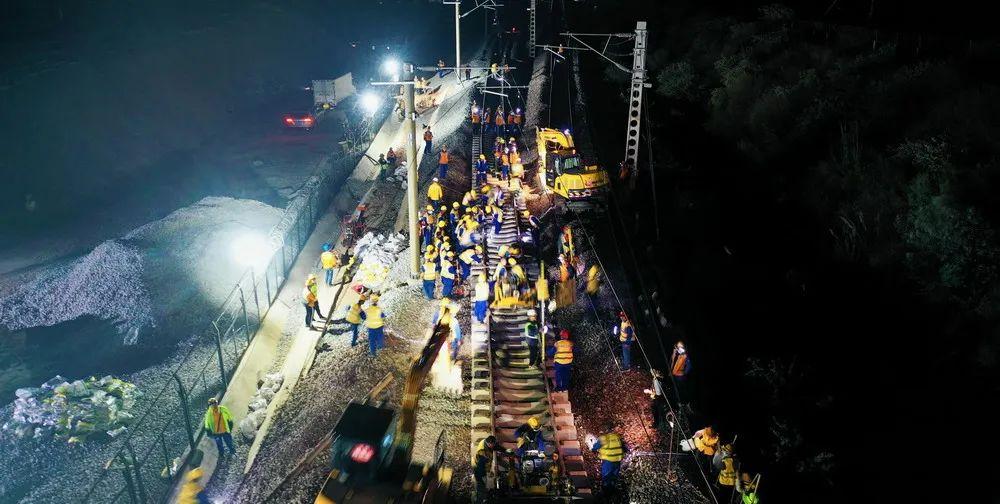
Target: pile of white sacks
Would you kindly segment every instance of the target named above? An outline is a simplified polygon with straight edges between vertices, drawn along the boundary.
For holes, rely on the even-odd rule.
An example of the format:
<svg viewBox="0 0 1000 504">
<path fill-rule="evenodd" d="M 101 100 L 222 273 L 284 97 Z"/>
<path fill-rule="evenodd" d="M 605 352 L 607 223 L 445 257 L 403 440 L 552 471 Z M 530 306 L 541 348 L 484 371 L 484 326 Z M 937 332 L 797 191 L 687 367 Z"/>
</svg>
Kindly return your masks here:
<svg viewBox="0 0 1000 504">
<path fill-rule="evenodd" d="M 386 236 L 369 232 L 364 235 L 356 244 L 354 248 L 355 257 L 360 258 L 361 262 L 354 279 L 361 282 L 366 288 L 376 291 L 384 291 L 386 287 L 385 283 L 389 276 L 389 273 L 399 254 L 407 246 L 405 234 L 395 233 Z"/>
<path fill-rule="evenodd" d="M 388 181 L 393 182 L 399 183 L 402 189 L 406 189 L 407 185 L 407 165 L 406 161 L 400 161 L 397 166 L 394 170 L 392 174 L 387 178 Z"/>
<path fill-rule="evenodd" d="M 253 440 L 256 436 L 258 430 L 266 418 L 268 405 L 280 388 L 283 382 L 284 378 L 281 373 L 273 373 L 265 375 L 257 392 L 252 398 L 249 403 L 248 412 L 247 416 L 240 421 L 239 426 L 240 434 L 248 441 Z"/>
</svg>

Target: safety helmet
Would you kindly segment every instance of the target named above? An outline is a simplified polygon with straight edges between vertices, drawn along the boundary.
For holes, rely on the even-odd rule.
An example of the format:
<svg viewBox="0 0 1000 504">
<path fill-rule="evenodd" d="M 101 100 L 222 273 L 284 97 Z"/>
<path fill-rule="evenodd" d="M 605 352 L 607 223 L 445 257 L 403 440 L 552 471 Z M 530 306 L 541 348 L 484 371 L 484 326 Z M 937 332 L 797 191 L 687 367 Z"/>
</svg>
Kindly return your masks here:
<svg viewBox="0 0 1000 504">
<path fill-rule="evenodd" d="M 186 477 L 187 481 L 196 481 L 202 478 L 204 473 L 202 468 L 196 467 L 187 472 Z"/>
<path fill-rule="evenodd" d="M 441 212 L 445 212 L 447 211 L 447 207 L 445 205 L 441 205 L 440 209 L 438 210 Z"/>
<path fill-rule="evenodd" d="M 561 339 L 569 339 L 570 335 L 570 333 L 567 329 L 563 328 L 562 330 L 561 328 L 559 335 Z"/>
<path fill-rule="evenodd" d="M 325 251 L 329 251 L 332 249 L 332 245 L 328 242 L 322 245 L 322 250 Z"/>
<path fill-rule="evenodd" d="M 486 194 L 488 193 L 490 189 L 488 185 L 484 185 L 481 190 L 482 194 Z"/>
<path fill-rule="evenodd" d="M 524 210 L 521 212 L 523 217 L 528 218 L 526 217 L 530 217 L 530 211 L 528 210 Z"/>
<path fill-rule="evenodd" d="M 448 259 L 449 258 L 453 258 L 455 255 L 453 251 L 449 251 L 447 254 Z"/>
<path fill-rule="evenodd" d="M 429 212 L 433 212 L 433 206 L 431 205 L 427 205 L 426 207 L 426 211 Z"/>
<path fill-rule="evenodd" d="M 457 202 L 453 202 L 453 208 L 458 209 L 460 206 L 459 202 L 455 201 Z"/>
<path fill-rule="evenodd" d="M 535 319 L 538 317 L 537 316 L 534 309 L 529 309 L 526 314 L 529 319 Z"/>
<path fill-rule="evenodd" d="M 310 273 L 307 278 L 307 281 L 312 281 L 316 280 L 317 277 L 315 273 Z"/>
<path fill-rule="evenodd" d="M 474 248 L 475 252 L 480 253 L 483 251 L 482 247 L 478 245 L 477 244 Z"/>
<path fill-rule="evenodd" d="M 437 183 L 439 181 L 437 177 L 434 177 L 432 180 L 432 182 Z"/>
<path fill-rule="evenodd" d="M 512 266 L 516 265 L 517 263 L 515 259 L 511 257 L 511 258 L 508 259 L 508 264 Z"/>
<path fill-rule="evenodd" d="M 210 397 L 208 400 L 208 404 L 211 405 L 217 405 L 218 403 L 218 399 L 215 397 Z"/>
<path fill-rule="evenodd" d="M 380 298 L 381 297 L 377 294 L 373 294 L 370 300 L 371 303 L 374 304 L 378 302 Z"/>
<path fill-rule="evenodd" d="M 434 250 L 434 246 L 432 245 L 427 245 L 425 249 L 427 252 L 431 252 Z"/>
<path fill-rule="evenodd" d="M 498 143 L 503 144 L 505 143 L 505 141 L 502 137 L 498 137 Z"/>
<path fill-rule="evenodd" d="M 535 430 L 536 430 L 540 427 L 540 423 L 538 419 L 535 417 L 530 417 L 527 422 L 529 426 L 530 427 Z"/>
<path fill-rule="evenodd" d="M 445 227 L 446 223 L 443 221 L 439 221 L 437 225 L 440 229 L 441 228 Z"/>
<path fill-rule="evenodd" d="M 514 137 L 510 137 L 509 140 L 509 142 L 514 142 L 515 140 L 515 138 Z"/>
<path fill-rule="evenodd" d="M 441 307 L 449 307 L 450 305 L 450 300 L 447 298 L 442 298 L 440 304 Z"/>
<path fill-rule="evenodd" d="M 479 157 L 479 159 L 484 160 L 486 159 L 486 156 L 484 154 L 480 154 Z"/>
</svg>

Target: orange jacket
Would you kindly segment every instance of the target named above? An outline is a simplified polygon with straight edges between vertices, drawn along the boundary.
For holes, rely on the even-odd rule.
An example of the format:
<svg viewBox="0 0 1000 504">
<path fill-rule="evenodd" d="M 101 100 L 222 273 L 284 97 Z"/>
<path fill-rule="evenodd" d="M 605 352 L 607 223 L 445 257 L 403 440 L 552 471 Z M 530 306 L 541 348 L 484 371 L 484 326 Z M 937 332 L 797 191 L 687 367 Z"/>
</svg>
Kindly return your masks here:
<svg viewBox="0 0 1000 504">
<path fill-rule="evenodd" d="M 439 158 L 439 164 L 448 164 L 449 160 L 448 153 L 447 151 L 441 151 Z"/>
<path fill-rule="evenodd" d="M 495 119 L 495 124 L 498 125 L 503 125 L 505 124 L 504 117 L 502 112 L 498 112 Z"/>
</svg>

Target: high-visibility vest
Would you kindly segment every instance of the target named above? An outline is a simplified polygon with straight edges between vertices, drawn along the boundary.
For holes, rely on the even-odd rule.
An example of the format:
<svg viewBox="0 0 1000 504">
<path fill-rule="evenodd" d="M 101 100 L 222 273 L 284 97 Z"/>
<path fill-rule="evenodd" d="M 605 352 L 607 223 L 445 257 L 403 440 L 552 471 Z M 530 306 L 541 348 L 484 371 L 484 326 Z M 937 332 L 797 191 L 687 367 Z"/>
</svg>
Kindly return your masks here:
<svg viewBox="0 0 1000 504">
<path fill-rule="evenodd" d="M 497 125 L 504 125 L 505 123 L 503 115 L 502 112 L 496 114 L 495 123 Z"/>
<path fill-rule="evenodd" d="M 573 363 L 573 343 L 568 340 L 560 340 L 555 342 L 555 349 L 554 362 L 565 365 Z"/>
<path fill-rule="evenodd" d="M 620 342 L 625 342 L 631 340 L 626 331 L 632 327 L 629 321 L 622 321 L 620 325 L 619 336 Z"/>
<path fill-rule="evenodd" d="M 335 254 L 331 251 L 324 251 L 321 255 L 321 261 L 323 269 L 328 270 L 332 269 L 336 267 L 337 259 Z"/>
<path fill-rule="evenodd" d="M 526 277 L 525 273 L 523 269 L 520 265 L 515 265 L 511 267 L 511 275 L 514 279 L 518 283 L 526 281 Z"/>
<path fill-rule="evenodd" d="M 683 354 L 679 354 L 676 359 L 672 368 L 671 374 L 676 377 L 681 377 L 685 376 L 685 372 L 687 357 L 687 353 Z"/>
<path fill-rule="evenodd" d="M 600 436 L 599 441 L 601 446 L 598 450 L 598 458 L 602 460 L 614 463 L 621 462 L 624 456 L 624 452 L 620 436 L 615 433 L 608 433 Z"/>
<path fill-rule="evenodd" d="M 449 160 L 448 153 L 447 151 L 441 151 L 439 157 L 439 164 L 448 164 Z"/>
<path fill-rule="evenodd" d="M 596 265 L 590 268 L 588 272 L 587 287 L 587 292 L 590 294 L 596 294 L 599 289 L 599 271 Z"/>
<path fill-rule="evenodd" d="M 446 279 L 454 280 L 456 274 L 454 265 L 449 261 L 444 264 L 441 273 L 441 278 Z"/>
<path fill-rule="evenodd" d="M 383 314 L 379 306 L 370 306 L 365 310 L 366 316 L 366 327 L 370 329 L 376 329 L 384 326 Z"/>
<path fill-rule="evenodd" d="M 347 312 L 345 316 L 345 320 L 349 323 L 354 324 L 360 324 L 362 319 L 360 315 L 361 313 L 361 305 L 360 301 L 353 304 L 349 307 Z"/>
<path fill-rule="evenodd" d="M 731 487 L 735 485 L 737 480 L 737 472 L 735 466 L 735 461 L 731 454 L 723 457 L 722 462 L 723 466 L 718 476 L 718 484 Z"/>
<path fill-rule="evenodd" d="M 431 260 L 427 260 L 423 266 L 423 280 L 428 280 L 432 281 L 437 279 L 437 266 L 435 262 Z"/>
<path fill-rule="evenodd" d="M 474 249 L 467 249 L 460 254 L 459 258 L 464 264 L 470 265 L 476 261 L 476 253 Z"/>
<path fill-rule="evenodd" d="M 317 297 L 311 290 L 309 287 L 305 287 L 302 294 L 303 300 L 306 305 L 310 307 L 315 306 L 317 301 Z"/>
<path fill-rule="evenodd" d="M 217 405 L 219 406 L 210 406 L 206 411 L 204 418 L 204 428 L 213 434 L 220 434 L 230 432 L 230 428 L 229 424 L 232 420 L 231 414 L 225 406 Z"/>
<path fill-rule="evenodd" d="M 480 123 L 481 119 L 480 114 L 478 113 L 473 113 L 471 117 L 473 122 L 471 123 L 476 124 Z"/>
<path fill-rule="evenodd" d="M 529 340 L 533 344 L 537 344 L 539 337 L 539 330 L 537 322 L 529 322 L 525 325 L 524 332 L 525 338 Z"/>
<path fill-rule="evenodd" d="M 475 287 L 475 301 L 487 301 L 489 297 L 489 284 L 486 282 L 478 282 Z"/>
</svg>

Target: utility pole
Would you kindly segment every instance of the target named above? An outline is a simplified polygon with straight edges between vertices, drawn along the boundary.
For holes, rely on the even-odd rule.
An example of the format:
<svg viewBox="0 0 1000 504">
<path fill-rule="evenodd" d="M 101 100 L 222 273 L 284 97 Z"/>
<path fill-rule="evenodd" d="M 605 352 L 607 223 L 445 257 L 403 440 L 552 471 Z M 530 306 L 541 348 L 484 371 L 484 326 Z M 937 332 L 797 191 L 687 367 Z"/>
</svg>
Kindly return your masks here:
<svg viewBox="0 0 1000 504">
<path fill-rule="evenodd" d="M 636 184 L 638 172 L 638 147 L 639 143 L 643 93 L 646 86 L 646 79 L 645 58 L 647 33 L 645 21 L 637 21 L 635 32 L 635 44 L 633 58 L 631 85 L 629 100 L 629 112 L 628 117 L 625 162 L 631 169 L 630 186 L 633 190 Z"/>
<path fill-rule="evenodd" d="M 536 4 L 537 0 L 531 0 L 530 7 L 529 43 L 529 56 L 533 58 L 535 57 L 536 31 Z"/>
<path fill-rule="evenodd" d="M 455 71 L 457 80 L 460 81 L 461 79 L 460 50 L 460 24 L 461 14 L 460 12 L 461 0 L 457 0 L 454 2 L 455 40 L 455 63 L 456 71 Z"/>
<path fill-rule="evenodd" d="M 416 151 L 416 134 L 414 86 L 414 65 L 408 62 L 403 64 L 403 81 L 407 83 L 404 87 L 405 114 L 404 131 L 406 137 L 407 172 L 407 203 L 411 275 L 414 279 L 418 276 L 420 266 L 419 261 L 420 255 L 418 222 L 417 217 L 417 201 L 418 171 Z"/>
</svg>

